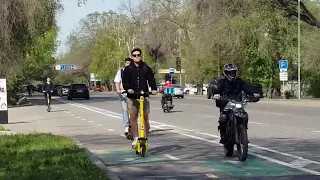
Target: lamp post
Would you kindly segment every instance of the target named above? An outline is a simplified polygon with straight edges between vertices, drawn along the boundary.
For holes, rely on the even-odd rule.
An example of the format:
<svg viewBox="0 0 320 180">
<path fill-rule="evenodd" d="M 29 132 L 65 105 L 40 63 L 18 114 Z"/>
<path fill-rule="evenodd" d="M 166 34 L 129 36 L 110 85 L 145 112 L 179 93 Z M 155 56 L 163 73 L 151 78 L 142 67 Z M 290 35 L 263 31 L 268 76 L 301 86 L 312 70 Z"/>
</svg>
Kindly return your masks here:
<svg viewBox="0 0 320 180">
<path fill-rule="evenodd" d="M 301 0 L 298 0 L 298 98 L 300 101 L 301 97 L 301 86 L 300 67 L 301 69 L 300 64 L 300 32 L 301 34 L 300 30 L 301 32 L 300 27 L 300 8 L 301 10 L 300 6 Z"/>
</svg>

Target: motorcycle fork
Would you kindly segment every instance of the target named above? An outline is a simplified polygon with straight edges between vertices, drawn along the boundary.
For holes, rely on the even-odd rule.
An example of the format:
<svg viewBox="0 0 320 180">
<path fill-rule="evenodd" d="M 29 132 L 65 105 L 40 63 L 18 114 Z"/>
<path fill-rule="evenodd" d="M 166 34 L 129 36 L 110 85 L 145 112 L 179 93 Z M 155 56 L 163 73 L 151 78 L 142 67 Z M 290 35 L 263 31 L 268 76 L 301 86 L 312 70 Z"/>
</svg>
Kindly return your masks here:
<svg viewBox="0 0 320 180">
<path fill-rule="evenodd" d="M 237 117 L 235 115 L 233 111 L 231 117 L 233 122 L 232 122 L 234 126 L 235 139 L 235 143 L 239 143 L 239 140 L 238 127 Z"/>
</svg>

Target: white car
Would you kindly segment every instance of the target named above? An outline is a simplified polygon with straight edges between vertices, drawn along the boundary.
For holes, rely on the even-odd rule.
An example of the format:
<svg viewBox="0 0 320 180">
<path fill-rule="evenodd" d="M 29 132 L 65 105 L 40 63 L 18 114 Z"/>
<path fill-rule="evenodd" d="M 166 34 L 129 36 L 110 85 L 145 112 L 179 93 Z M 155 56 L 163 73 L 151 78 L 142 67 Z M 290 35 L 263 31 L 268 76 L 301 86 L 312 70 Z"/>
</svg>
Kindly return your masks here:
<svg viewBox="0 0 320 180">
<path fill-rule="evenodd" d="M 184 98 L 184 88 L 179 85 L 173 85 L 174 89 L 174 95 L 175 97 Z"/>
</svg>

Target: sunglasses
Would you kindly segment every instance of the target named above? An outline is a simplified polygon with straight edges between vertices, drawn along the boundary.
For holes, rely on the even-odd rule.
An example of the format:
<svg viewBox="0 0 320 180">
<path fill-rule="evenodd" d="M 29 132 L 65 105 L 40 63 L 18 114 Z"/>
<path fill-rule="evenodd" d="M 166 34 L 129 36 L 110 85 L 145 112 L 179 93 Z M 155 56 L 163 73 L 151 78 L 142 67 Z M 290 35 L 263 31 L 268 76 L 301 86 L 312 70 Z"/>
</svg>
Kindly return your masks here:
<svg viewBox="0 0 320 180">
<path fill-rule="evenodd" d="M 140 57 L 140 54 L 132 54 L 133 57 Z"/>
</svg>

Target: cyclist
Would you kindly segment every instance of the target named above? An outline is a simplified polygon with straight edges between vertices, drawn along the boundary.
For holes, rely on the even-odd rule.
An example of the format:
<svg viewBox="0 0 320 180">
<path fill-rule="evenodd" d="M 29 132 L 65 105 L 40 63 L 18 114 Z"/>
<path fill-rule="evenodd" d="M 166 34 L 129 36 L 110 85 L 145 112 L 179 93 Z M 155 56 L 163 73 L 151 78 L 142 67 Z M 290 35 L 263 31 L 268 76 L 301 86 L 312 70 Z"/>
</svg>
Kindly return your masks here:
<svg viewBox="0 0 320 180">
<path fill-rule="evenodd" d="M 254 95 L 255 97 L 259 97 L 259 94 L 257 94 L 252 90 L 254 89 L 243 80 L 237 76 L 238 67 L 233 64 L 225 64 L 223 68 L 223 75 L 225 76 L 218 78 L 217 82 L 216 83 L 218 90 L 217 92 L 214 92 L 214 99 L 216 99 L 216 105 L 220 110 L 219 124 L 218 129 L 220 133 L 221 138 L 220 143 L 224 144 L 226 139 L 225 138 L 226 128 L 227 116 L 223 111 L 225 107 L 228 103 L 228 101 L 222 99 L 218 99 L 222 96 L 227 96 L 227 97 L 241 100 L 242 98 L 242 91 L 249 95 Z"/>
<path fill-rule="evenodd" d="M 136 93 L 140 93 L 140 91 L 149 92 L 149 88 L 148 85 L 150 85 L 152 90 L 152 94 L 155 95 L 157 94 L 157 88 L 154 76 L 152 69 L 141 60 L 141 55 L 142 51 L 138 48 L 136 48 L 131 51 L 131 57 L 133 60 L 129 66 L 125 67 L 123 74 L 123 79 L 122 79 L 124 91 L 125 90 L 128 92 L 127 97 L 128 112 L 130 115 L 131 126 L 134 139 L 132 143 L 132 147 L 135 147 L 136 143 L 137 143 L 139 134 L 138 133 L 138 126 L 137 122 L 139 109 L 139 98 Z M 144 115 L 146 131 L 146 134 L 148 134 L 150 128 L 149 121 L 150 105 L 147 94 L 144 103 Z"/>
<path fill-rule="evenodd" d="M 122 69 L 119 69 L 114 79 L 115 84 L 117 93 L 118 93 L 122 109 L 123 118 L 123 122 L 125 127 L 125 133 L 124 133 L 126 137 L 128 137 L 129 129 L 129 119 L 127 109 L 127 99 L 126 95 L 122 94 L 123 90 L 123 88 L 122 81 L 124 68 L 120 68 Z M 132 60 L 131 58 L 126 58 L 125 61 L 125 67 L 129 65 L 131 65 L 130 64 Z"/>
<path fill-rule="evenodd" d="M 47 93 L 50 101 L 50 105 L 51 103 L 51 95 L 53 91 L 53 87 L 54 87 L 52 83 L 50 78 L 47 78 L 47 81 L 43 84 L 43 88 L 42 89 L 45 96 L 46 104 L 48 107 L 49 103 L 48 105 L 47 95 Z"/>
<path fill-rule="evenodd" d="M 168 98 L 169 100 L 171 104 L 170 103 L 170 108 L 173 108 L 174 106 L 172 102 L 173 100 L 172 101 L 173 88 L 171 87 L 173 87 L 170 81 L 166 81 L 165 84 L 160 91 L 160 93 L 164 93 L 161 99 L 161 105 L 163 106 L 164 103 Z M 168 92 L 166 92 L 164 91 L 167 89 L 169 90 Z M 172 90 L 171 93 L 169 89 L 172 89 Z"/>
</svg>

